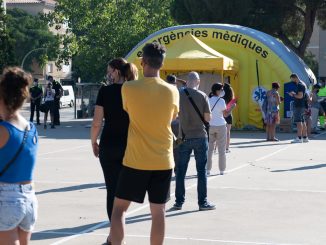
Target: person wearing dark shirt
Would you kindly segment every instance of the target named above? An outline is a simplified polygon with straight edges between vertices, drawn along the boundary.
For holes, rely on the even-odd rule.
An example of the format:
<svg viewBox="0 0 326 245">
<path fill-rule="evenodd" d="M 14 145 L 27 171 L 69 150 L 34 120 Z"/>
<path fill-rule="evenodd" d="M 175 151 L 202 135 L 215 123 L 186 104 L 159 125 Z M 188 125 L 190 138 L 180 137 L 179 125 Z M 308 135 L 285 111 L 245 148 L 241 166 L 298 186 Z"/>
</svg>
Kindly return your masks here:
<svg viewBox="0 0 326 245">
<path fill-rule="evenodd" d="M 39 87 L 38 81 L 39 80 L 35 78 L 32 86 L 29 91 L 30 91 L 30 112 L 31 110 L 30 118 L 30 122 L 33 122 L 34 115 L 35 109 L 36 111 L 36 117 L 37 125 L 40 125 L 40 106 L 43 92 L 41 87 Z"/>
<path fill-rule="evenodd" d="M 102 168 L 105 180 L 107 192 L 107 213 L 110 220 L 112 213 L 114 197 L 120 171 L 126 147 L 127 141 L 129 122 L 129 116 L 123 109 L 121 91 L 122 86 L 125 81 L 134 80 L 138 79 L 138 71 L 135 65 L 128 62 L 122 58 L 118 58 L 110 61 L 107 70 L 107 76 L 110 85 L 101 87 L 98 94 L 96 104 L 94 116 L 91 131 L 91 141 L 94 155 L 99 158 Z M 101 130 L 103 118 L 104 120 L 104 127 L 100 139 L 100 143 L 98 144 L 97 140 Z M 107 244 L 110 244 L 110 234 L 107 240 Z"/>
<path fill-rule="evenodd" d="M 291 74 L 290 78 L 292 82 L 294 82 L 296 86 L 296 87 L 295 91 L 292 91 L 288 93 L 290 96 L 294 98 L 293 107 L 294 105 L 293 112 L 293 117 L 294 121 L 297 125 L 297 137 L 291 142 L 294 143 L 302 143 L 302 142 L 306 143 L 309 141 L 307 135 L 307 128 L 305 120 L 305 115 L 304 117 L 307 102 L 306 99 L 306 90 L 307 90 L 306 86 L 299 78 L 297 74 Z"/>
<path fill-rule="evenodd" d="M 60 105 L 60 98 L 62 97 L 63 93 L 63 89 L 60 83 L 59 82 L 54 80 L 52 76 L 49 76 L 48 79 L 52 84 L 52 88 L 55 90 L 54 105 L 54 110 L 53 114 L 54 118 L 54 125 L 60 125 L 60 111 L 59 113 Z"/>
</svg>

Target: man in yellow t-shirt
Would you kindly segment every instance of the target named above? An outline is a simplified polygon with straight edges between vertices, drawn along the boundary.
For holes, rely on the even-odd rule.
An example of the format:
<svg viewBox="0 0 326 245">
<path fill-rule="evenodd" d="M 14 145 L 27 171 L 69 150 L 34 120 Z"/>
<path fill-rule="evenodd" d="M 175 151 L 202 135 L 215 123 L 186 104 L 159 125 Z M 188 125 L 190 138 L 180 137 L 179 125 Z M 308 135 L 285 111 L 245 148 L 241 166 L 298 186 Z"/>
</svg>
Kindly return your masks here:
<svg viewBox="0 0 326 245">
<path fill-rule="evenodd" d="M 179 108 L 179 93 L 177 89 L 160 78 L 159 71 L 163 64 L 165 53 L 165 47 L 155 42 L 146 44 L 143 49 L 143 56 L 141 64 L 143 68 L 144 78 L 136 81 L 131 81 L 124 84 L 122 88 L 122 93 L 123 107 L 128 114 L 130 119 L 127 146 L 119 179 L 113 208 L 111 232 L 113 244 L 121 244 L 124 238 L 124 215 L 128 208 L 131 202 L 143 203 L 146 192 L 149 199 L 152 216 L 151 244 L 163 244 L 165 228 L 165 204 L 170 198 L 170 185 L 173 166 L 174 168 L 173 151 L 173 134 L 171 128 L 171 122 L 176 118 Z"/>
</svg>

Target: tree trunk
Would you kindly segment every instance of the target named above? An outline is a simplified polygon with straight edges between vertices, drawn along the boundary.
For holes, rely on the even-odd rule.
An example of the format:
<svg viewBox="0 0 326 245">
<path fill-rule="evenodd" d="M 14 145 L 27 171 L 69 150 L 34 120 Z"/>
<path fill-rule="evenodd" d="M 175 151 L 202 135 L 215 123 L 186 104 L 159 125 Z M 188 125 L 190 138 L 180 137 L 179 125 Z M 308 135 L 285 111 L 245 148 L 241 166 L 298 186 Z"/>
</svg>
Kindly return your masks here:
<svg viewBox="0 0 326 245">
<path fill-rule="evenodd" d="M 298 55 L 302 58 L 303 58 L 307 47 L 310 41 L 313 31 L 313 29 L 316 17 L 317 9 L 317 7 L 315 6 L 311 6 L 307 5 L 306 7 L 305 20 L 305 27 L 304 34 L 300 42 L 300 44 L 298 48 Z"/>
</svg>

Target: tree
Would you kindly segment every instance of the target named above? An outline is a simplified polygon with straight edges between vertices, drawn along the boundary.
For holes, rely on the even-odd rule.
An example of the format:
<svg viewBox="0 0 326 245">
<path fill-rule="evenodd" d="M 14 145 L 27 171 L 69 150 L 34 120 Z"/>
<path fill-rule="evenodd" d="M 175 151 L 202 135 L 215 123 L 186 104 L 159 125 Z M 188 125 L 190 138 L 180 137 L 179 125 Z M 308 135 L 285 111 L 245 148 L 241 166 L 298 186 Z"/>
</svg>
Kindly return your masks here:
<svg viewBox="0 0 326 245">
<path fill-rule="evenodd" d="M 57 29 L 64 23 L 68 24 L 67 33 L 62 36 L 63 44 L 63 48 L 59 57 L 62 61 L 73 58 L 73 72 L 85 82 L 98 82 L 102 80 L 105 74 L 107 62 L 114 57 L 123 57 L 140 41 L 146 37 L 151 33 L 160 29 L 175 24 L 170 15 L 170 4 L 171 0 L 140 0 L 136 1 L 132 0 L 59 0 L 54 12 L 45 16 Z"/>
<path fill-rule="evenodd" d="M 3 9 L 2 6 L 3 1 L 1 0 L 0 1 L 0 72 L 2 72 L 2 71 L 5 66 L 12 65 L 13 63 L 13 58 L 12 60 L 13 55 L 12 52 L 13 50 L 11 45 L 9 41 L 9 37 L 7 27 L 6 28 L 7 19 Z"/>
<path fill-rule="evenodd" d="M 54 60 L 57 58 L 57 54 L 59 50 L 60 43 L 59 42 L 59 38 L 49 31 L 48 24 L 38 16 L 33 16 L 22 10 L 18 9 L 7 9 L 7 26 L 9 41 L 12 47 L 12 56 L 14 65 L 20 66 L 23 59 L 28 52 L 35 49 L 40 48 L 45 48 L 38 51 L 31 53 L 27 58 L 24 65 L 24 69 L 31 70 L 31 65 L 34 58 L 41 66 L 46 64 L 47 60 Z"/>
<path fill-rule="evenodd" d="M 263 31 L 279 39 L 301 57 L 303 58 L 313 32 L 313 27 L 317 18 L 319 25 L 326 27 L 326 0 L 273 0 L 231 0 L 227 1 L 219 0 L 174 0 L 171 6 L 171 12 L 176 21 L 182 24 L 189 23 L 200 23 L 200 22 L 237 24 L 246 26 Z"/>
</svg>

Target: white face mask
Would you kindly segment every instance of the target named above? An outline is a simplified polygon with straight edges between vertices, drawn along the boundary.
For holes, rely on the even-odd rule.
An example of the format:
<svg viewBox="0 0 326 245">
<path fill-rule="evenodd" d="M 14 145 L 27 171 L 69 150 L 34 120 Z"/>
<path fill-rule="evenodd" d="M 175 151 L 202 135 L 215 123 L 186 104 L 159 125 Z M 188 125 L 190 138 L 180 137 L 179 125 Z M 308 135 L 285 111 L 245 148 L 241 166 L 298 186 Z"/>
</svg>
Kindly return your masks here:
<svg viewBox="0 0 326 245">
<path fill-rule="evenodd" d="M 219 97 L 224 97 L 225 95 L 225 94 L 224 90 L 222 90 L 219 95 Z"/>
</svg>

